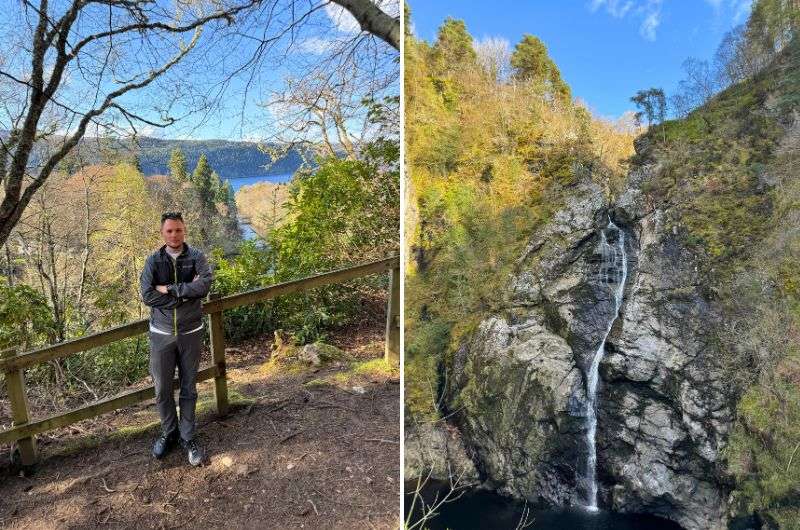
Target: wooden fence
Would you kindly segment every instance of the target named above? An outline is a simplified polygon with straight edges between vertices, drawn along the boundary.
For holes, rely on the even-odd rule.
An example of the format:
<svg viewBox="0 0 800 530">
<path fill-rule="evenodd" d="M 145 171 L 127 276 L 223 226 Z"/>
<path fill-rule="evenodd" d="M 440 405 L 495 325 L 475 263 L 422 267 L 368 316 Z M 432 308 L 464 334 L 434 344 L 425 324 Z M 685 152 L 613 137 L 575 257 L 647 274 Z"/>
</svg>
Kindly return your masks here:
<svg viewBox="0 0 800 530">
<path fill-rule="evenodd" d="M 120 394 L 67 412 L 40 419 L 30 418 L 24 375 L 26 368 L 147 332 L 149 328 L 148 320 L 141 320 L 66 342 L 19 354 L 13 349 L 4 351 L 0 360 L 0 371 L 4 372 L 12 413 L 12 427 L 0 432 L 0 443 L 18 443 L 22 466 L 32 466 L 38 459 L 34 435 L 65 426 L 152 398 L 155 394 L 153 386 Z M 212 364 L 198 371 L 197 382 L 214 378 L 217 412 L 223 416 L 228 410 L 228 400 L 223 319 L 224 310 L 260 302 L 283 295 L 309 290 L 318 286 L 341 283 L 364 276 L 389 271 L 390 292 L 387 305 L 385 359 L 391 363 L 399 363 L 400 335 L 399 311 L 400 289 L 399 256 L 381 260 L 223 297 L 213 295 L 203 305 L 203 312 L 210 316 L 210 338 Z M 177 388 L 177 378 L 172 385 Z"/>
</svg>

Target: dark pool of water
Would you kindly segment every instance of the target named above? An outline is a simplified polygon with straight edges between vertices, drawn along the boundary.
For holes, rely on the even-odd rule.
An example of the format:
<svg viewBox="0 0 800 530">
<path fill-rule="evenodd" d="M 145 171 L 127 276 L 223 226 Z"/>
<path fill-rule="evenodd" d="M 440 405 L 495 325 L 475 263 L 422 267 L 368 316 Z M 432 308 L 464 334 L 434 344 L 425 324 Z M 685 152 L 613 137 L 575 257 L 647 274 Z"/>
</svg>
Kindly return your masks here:
<svg viewBox="0 0 800 530">
<path fill-rule="evenodd" d="M 486 491 L 468 491 L 455 500 L 444 504 L 437 510 L 438 515 L 424 523 L 424 528 L 431 530 L 512 530 L 520 527 L 520 521 L 525 520 L 528 524 L 523 528 L 531 530 L 681 530 L 680 526 L 673 522 L 648 515 L 622 514 L 602 511 L 592 512 L 580 508 L 558 509 L 527 506 L 523 503 Z M 441 498 L 448 490 L 445 483 L 431 483 L 423 490 L 423 498 L 430 504 L 436 494 Z M 421 513 L 419 503 L 416 504 L 412 521 L 418 521 Z M 407 519 L 412 499 L 411 495 L 406 495 L 405 509 Z M 406 487 L 406 492 L 414 488 Z"/>
</svg>

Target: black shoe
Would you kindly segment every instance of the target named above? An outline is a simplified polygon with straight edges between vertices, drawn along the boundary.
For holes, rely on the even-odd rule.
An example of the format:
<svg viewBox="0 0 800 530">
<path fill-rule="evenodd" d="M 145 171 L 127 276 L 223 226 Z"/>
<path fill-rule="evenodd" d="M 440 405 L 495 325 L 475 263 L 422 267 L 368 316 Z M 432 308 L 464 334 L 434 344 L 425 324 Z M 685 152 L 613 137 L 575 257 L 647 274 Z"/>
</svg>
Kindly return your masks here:
<svg viewBox="0 0 800 530">
<path fill-rule="evenodd" d="M 170 433 L 162 433 L 154 442 L 152 450 L 152 455 L 157 459 L 163 458 L 170 450 L 174 448 L 179 438 L 177 430 Z"/>
<path fill-rule="evenodd" d="M 193 466 L 199 466 L 202 462 L 204 456 L 202 450 L 194 439 L 187 441 L 181 439 L 181 443 L 182 447 L 186 450 L 189 463 Z"/>
</svg>

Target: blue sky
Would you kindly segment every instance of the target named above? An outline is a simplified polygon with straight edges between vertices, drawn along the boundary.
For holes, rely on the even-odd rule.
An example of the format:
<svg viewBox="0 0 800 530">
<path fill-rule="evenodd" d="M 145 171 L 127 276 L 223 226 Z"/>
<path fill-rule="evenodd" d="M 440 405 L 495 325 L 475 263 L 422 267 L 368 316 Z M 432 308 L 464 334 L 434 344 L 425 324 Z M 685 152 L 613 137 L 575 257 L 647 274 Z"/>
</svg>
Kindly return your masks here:
<svg viewBox="0 0 800 530">
<path fill-rule="evenodd" d="M 725 32 L 747 20 L 751 0 L 493 0 L 489 2 L 448 0 L 410 0 L 413 30 L 418 37 L 430 41 L 435 40 L 437 28 L 448 15 L 463 20 L 476 41 L 488 37 L 506 38 L 513 47 L 525 33 L 532 33 L 542 39 L 576 97 L 583 99 L 596 114 L 607 117 L 617 117 L 634 106 L 628 99 L 638 90 L 655 86 L 663 88 L 668 95 L 674 93 L 683 75 L 681 64 L 689 56 L 705 59 L 711 58 Z"/>
<path fill-rule="evenodd" d="M 332 71 L 346 72 L 329 80 L 337 89 L 351 142 L 358 139 L 364 130 L 362 98 L 375 88 L 377 97 L 399 93 L 399 70 L 396 51 L 375 39 L 361 40 L 355 49 L 353 43 L 361 32 L 357 21 L 339 6 L 323 2 L 296 2 L 277 0 L 239 14 L 235 26 L 222 22 L 207 24 L 194 49 L 184 59 L 145 88 L 122 95 L 117 101 L 125 108 L 152 122 L 162 122 L 167 115 L 179 120 L 165 129 L 136 122 L 138 135 L 185 139 L 219 139 L 285 142 L 303 139 L 316 141 L 322 136 L 317 128 L 294 132 L 309 119 L 294 105 L 278 98 L 291 78 L 295 84 L 305 78 L 304 94 L 318 94 L 320 84 L 311 81 L 328 78 Z M 180 47 L 191 39 L 191 31 L 179 36 L 163 33 L 143 39 L 133 32 L 111 39 L 98 39 L 82 50 L 79 60 L 69 63 L 52 105 L 39 124 L 42 129 L 53 128 L 58 134 L 71 134 L 84 114 L 101 103 L 106 94 L 133 80 L 140 80 L 175 57 Z M 26 9 L 20 1 L 0 0 L 0 103 L 0 130 L 10 129 L 17 115 L 23 111 L 27 97 L 23 84 L 12 79 L 30 79 L 30 41 L 38 19 L 36 9 Z M 84 8 L 71 32 L 73 43 L 90 34 L 107 30 L 107 7 L 97 3 Z M 106 127 L 90 125 L 85 135 L 106 134 L 110 128 L 123 135 L 132 131 L 128 120 L 112 108 L 97 119 Z M 173 24 L 175 0 L 156 0 L 149 11 L 153 19 Z M 51 1 L 49 15 L 56 20 L 63 16 L 66 3 Z M 399 0 L 379 0 L 384 9 L 393 14 L 399 13 Z M 114 28 L 130 23 L 118 8 L 113 13 Z M 52 52 L 45 67 L 47 79 Z M 209 8 L 210 3 L 188 3 Z M 304 15 L 311 5 L 315 6 L 311 15 Z M 259 59 L 251 61 L 263 45 Z M 290 23 L 297 19 L 303 22 L 296 27 Z"/>
</svg>

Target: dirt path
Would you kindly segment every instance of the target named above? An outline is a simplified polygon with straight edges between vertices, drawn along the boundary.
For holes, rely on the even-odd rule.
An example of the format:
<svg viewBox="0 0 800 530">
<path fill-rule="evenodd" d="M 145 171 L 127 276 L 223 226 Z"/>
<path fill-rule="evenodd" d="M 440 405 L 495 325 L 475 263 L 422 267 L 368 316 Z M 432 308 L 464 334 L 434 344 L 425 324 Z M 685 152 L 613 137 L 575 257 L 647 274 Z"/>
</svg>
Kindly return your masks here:
<svg viewBox="0 0 800 530">
<path fill-rule="evenodd" d="M 161 461 L 154 461 L 148 452 L 157 430 L 152 402 L 81 424 L 59 436 L 57 442 L 42 445 L 43 461 L 32 478 L 10 475 L 8 469 L 0 469 L 0 528 L 289 528 L 388 529 L 399 526 L 399 381 L 397 375 L 353 368 L 359 364 L 339 363 L 315 372 L 308 370 L 291 375 L 265 376 L 258 367 L 268 356 L 268 343 L 258 341 L 232 350 L 229 371 L 231 395 L 239 402 L 228 416 L 220 420 L 212 411 L 198 414 L 198 437 L 209 455 L 205 467 L 190 468 L 183 453 L 176 450 Z M 358 330 L 358 337 L 334 341 L 362 361 L 382 355 L 382 337 L 379 329 Z M 200 401 L 213 397 L 211 382 L 199 385 Z"/>
</svg>

